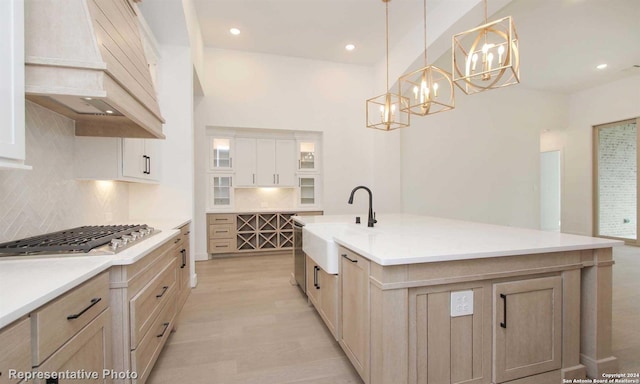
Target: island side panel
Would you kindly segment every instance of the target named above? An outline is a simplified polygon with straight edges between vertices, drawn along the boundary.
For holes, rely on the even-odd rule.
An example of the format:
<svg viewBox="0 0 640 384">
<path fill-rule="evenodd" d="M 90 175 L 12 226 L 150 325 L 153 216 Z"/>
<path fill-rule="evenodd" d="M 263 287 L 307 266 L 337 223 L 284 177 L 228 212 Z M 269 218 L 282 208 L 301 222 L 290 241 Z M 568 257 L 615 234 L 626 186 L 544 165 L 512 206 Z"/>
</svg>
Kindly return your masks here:
<svg viewBox="0 0 640 384">
<path fill-rule="evenodd" d="M 583 259 L 585 264 L 591 264 L 582 269 L 582 291 L 581 314 L 582 327 L 581 336 L 581 363 L 586 366 L 587 375 L 592 378 L 601 378 L 602 373 L 617 372 L 618 365 L 617 358 L 612 355 L 612 269 L 613 261 L 611 248 L 583 251 Z"/>
</svg>

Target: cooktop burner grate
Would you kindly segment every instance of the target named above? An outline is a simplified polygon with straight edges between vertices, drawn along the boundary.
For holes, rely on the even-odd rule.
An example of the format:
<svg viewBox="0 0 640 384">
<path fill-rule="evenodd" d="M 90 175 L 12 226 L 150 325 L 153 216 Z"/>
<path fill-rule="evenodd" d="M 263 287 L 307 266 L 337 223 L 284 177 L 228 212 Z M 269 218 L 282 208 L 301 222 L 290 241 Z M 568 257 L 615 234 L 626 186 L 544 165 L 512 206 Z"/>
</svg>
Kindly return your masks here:
<svg viewBox="0 0 640 384">
<path fill-rule="evenodd" d="M 130 233 L 147 227 L 147 225 L 106 225 L 102 226 L 83 226 L 27 238 L 8 242 L 0 244 L 0 254 L 37 253 L 75 252 L 80 253 L 84 253 L 88 252 L 92 249 L 109 243 L 112 239 L 121 237 Z"/>
</svg>

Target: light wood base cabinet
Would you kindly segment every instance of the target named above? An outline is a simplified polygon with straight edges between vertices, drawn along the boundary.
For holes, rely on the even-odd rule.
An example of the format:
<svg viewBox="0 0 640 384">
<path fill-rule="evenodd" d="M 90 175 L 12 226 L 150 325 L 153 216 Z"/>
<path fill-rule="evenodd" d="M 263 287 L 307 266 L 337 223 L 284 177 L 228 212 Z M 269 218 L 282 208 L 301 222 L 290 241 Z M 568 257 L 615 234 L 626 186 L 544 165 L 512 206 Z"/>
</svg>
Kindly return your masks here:
<svg viewBox="0 0 640 384">
<path fill-rule="evenodd" d="M 32 366 L 31 361 L 31 333 L 30 318 L 23 318 L 4 328 L 0 332 L 0 384 L 14 384 L 19 382 L 19 379 L 9 379 L 9 370 L 16 370 L 16 372 L 26 372 L 30 370 Z"/>
<path fill-rule="evenodd" d="M 309 301 L 313 304 L 333 336 L 338 340 L 337 330 L 338 316 L 338 275 L 329 274 L 320 267 L 308 256 L 306 256 L 306 262 L 307 276 L 306 281 L 307 285 L 306 290 Z"/>
<path fill-rule="evenodd" d="M 340 293 L 341 299 L 340 304 L 340 320 L 339 343 L 363 380 L 368 383 L 369 378 L 370 336 L 369 329 L 370 325 L 369 272 L 369 260 L 346 249 L 341 247 L 339 252 L 341 256 L 340 267 Z"/>
<path fill-rule="evenodd" d="M 112 310 L 113 338 L 113 369 L 117 372 L 136 372 L 133 376 L 125 378 L 116 378 L 113 383 L 144 384 L 174 324 L 174 320 L 177 313 L 178 271 L 183 259 L 177 257 L 184 241 L 182 234 L 177 235 L 143 258 L 132 265 L 112 266 L 109 273 Z"/>
<path fill-rule="evenodd" d="M 557 383 L 564 379 L 599 377 L 605 368 L 615 373 L 615 357 L 610 356 L 611 340 L 610 313 L 597 309 L 611 299 L 610 271 L 611 249 L 563 252 L 405 265 L 381 266 L 341 246 L 339 309 L 338 333 L 340 345 L 366 384 L 419 384 L 452 383 L 479 384 L 502 383 L 522 384 Z M 458 293 L 464 295 L 473 306 L 472 311 L 451 314 Z M 583 296 L 586 292 L 597 292 L 598 301 Z M 588 357 L 600 353 L 601 359 Z M 588 373 L 591 368 L 598 376 Z"/>
</svg>

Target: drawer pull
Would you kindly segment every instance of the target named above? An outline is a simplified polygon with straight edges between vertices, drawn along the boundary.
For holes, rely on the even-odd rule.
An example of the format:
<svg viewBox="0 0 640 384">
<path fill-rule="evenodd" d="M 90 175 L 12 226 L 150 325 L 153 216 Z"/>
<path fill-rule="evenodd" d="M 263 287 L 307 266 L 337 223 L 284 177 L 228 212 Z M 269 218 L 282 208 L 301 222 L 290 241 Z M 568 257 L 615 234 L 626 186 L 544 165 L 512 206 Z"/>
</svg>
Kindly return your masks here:
<svg viewBox="0 0 640 384">
<path fill-rule="evenodd" d="M 230 231 L 226 230 L 219 230 L 215 231 L 215 233 L 227 233 Z"/>
<path fill-rule="evenodd" d="M 95 305 L 102 300 L 100 299 L 102 298 L 94 298 L 92 299 L 91 300 L 91 304 L 84 309 L 80 312 L 76 314 L 67 316 L 67 320 L 71 320 L 76 319 L 78 318 Z"/>
<path fill-rule="evenodd" d="M 500 322 L 500 327 L 505 328 L 507 328 L 507 297 L 506 295 L 501 293 L 500 296 L 501 300 L 502 298 L 504 302 L 503 309 L 503 322 Z"/>
<path fill-rule="evenodd" d="M 166 332 L 167 329 L 170 323 L 168 322 L 164 323 L 163 324 L 164 327 L 162 333 L 157 335 L 158 339 L 159 338 L 163 337 Z"/>
<path fill-rule="evenodd" d="M 224 218 L 215 218 L 215 221 L 225 221 L 228 219 Z"/>
<path fill-rule="evenodd" d="M 160 294 L 156 295 L 156 298 L 160 298 L 165 294 L 169 287 L 167 286 L 163 286 L 162 288 L 162 292 Z"/>
<path fill-rule="evenodd" d="M 347 256 L 347 254 L 341 254 L 341 256 L 354 263 L 356 263 L 359 261 L 356 259 L 352 259 Z"/>
<path fill-rule="evenodd" d="M 186 265 L 186 249 L 182 249 L 181 251 L 182 257 L 182 265 L 180 267 L 181 269 L 185 267 Z"/>
<path fill-rule="evenodd" d="M 216 245 L 216 248 L 225 248 L 228 246 L 226 245 Z"/>
<path fill-rule="evenodd" d="M 184 236 L 188 236 L 190 233 L 190 231 L 187 231 L 184 235 Z"/>
</svg>

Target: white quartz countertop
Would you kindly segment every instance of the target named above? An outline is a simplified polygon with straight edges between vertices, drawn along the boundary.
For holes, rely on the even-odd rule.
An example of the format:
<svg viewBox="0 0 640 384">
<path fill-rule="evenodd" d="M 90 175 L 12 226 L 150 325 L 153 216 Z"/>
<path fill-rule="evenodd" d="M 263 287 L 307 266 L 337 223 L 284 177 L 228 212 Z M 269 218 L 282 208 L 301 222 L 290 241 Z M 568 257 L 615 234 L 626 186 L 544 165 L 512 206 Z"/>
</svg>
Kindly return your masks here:
<svg viewBox="0 0 640 384">
<path fill-rule="evenodd" d="M 294 218 L 307 230 L 324 238 L 331 237 L 333 241 L 381 265 L 395 265 L 483 258 L 577 250 L 613 247 L 624 243 L 619 241 L 559 233 L 424 216 L 401 214 L 380 215 L 377 216 L 378 222 L 373 228 L 367 228 L 366 215 L 361 216 L 362 224 L 353 224 L 355 215 L 325 216 L 302 216 Z"/>
<path fill-rule="evenodd" d="M 44 255 L 5 257 L 0 258 L 0 328 L 5 326 L 22 317 L 46 303 L 114 265 L 126 265 L 134 263 L 162 245 L 180 231 L 174 228 L 190 223 L 190 219 L 174 219 L 158 221 L 148 220 L 130 220 L 134 222 L 146 223 L 162 231 L 161 232 L 114 255 L 85 256 L 67 255 Z"/>
</svg>

